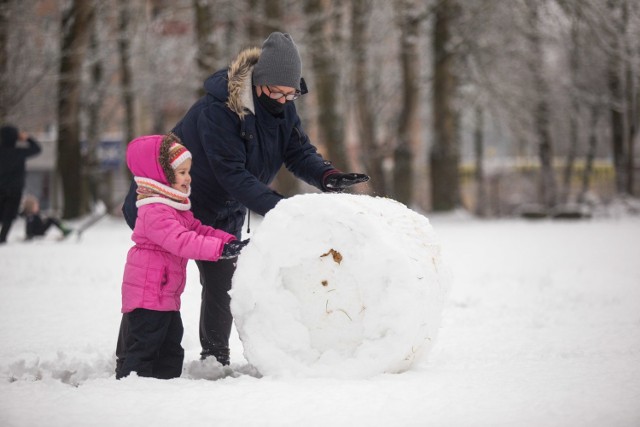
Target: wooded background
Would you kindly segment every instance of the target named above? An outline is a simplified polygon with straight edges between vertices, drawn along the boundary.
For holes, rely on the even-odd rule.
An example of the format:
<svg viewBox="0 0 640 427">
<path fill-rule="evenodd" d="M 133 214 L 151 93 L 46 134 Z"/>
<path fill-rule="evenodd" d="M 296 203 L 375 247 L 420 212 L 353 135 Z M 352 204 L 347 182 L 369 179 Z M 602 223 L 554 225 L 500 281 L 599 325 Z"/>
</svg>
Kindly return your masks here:
<svg viewBox="0 0 640 427">
<path fill-rule="evenodd" d="M 639 178 L 637 150 L 640 92 L 640 2 L 633 0 L 351 0 L 191 0 L 163 1 L 139 0 L 0 0 L 0 120 L 35 134 L 50 134 L 57 143 L 56 166 L 63 218 L 85 216 L 98 196 L 116 213 L 122 195 L 113 183 L 114 174 L 125 175 L 125 168 L 105 171 L 100 164 L 98 148 L 105 135 L 114 135 L 123 145 L 138 135 L 168 132 L 202 91 L 202 82 L 209 74 L 225 66 L 246 46 L 259 46 L 271 31 L 289 32 L 298 44 L 310 93 L 296 101 L 306 129 L 324 156 L 345 171 L 366 172 L 373 179 L 359 190 L 372 195 L 391 197 L 421 211 L 446 211 L 463 208 L 482 216 L 511 215 L 534 203 L 541 212 L 638 195 Z M 281 173 L 273 185 L 288 196 L 306 190 L 287 173 Z"/>
</svg>

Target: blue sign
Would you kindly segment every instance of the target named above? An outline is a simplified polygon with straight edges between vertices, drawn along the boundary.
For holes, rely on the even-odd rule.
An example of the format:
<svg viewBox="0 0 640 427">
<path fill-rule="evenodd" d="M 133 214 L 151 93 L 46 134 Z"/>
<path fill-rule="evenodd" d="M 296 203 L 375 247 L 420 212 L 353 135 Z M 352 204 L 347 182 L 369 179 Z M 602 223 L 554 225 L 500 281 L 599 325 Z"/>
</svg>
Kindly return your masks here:
<svg viewBox="0 0 640 427">
<path fill-rule="evenodd" d="M 122 142 L 119 140 L 101 140 L 97 148 L 97 156 L 101 169 L 106 170 L 118 170 L 121 166 L 124 156 L 124 150 L 122 146 Z"/>
</svg>

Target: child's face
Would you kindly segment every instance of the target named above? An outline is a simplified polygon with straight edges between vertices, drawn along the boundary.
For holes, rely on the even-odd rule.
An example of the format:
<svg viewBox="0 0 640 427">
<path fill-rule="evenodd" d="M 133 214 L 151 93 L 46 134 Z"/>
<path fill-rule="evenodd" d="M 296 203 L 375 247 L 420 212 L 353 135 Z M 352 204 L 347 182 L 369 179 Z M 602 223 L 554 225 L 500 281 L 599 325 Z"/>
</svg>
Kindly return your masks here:
<svg viewBox="0 0 640 427">
<path fill-rule="evenodd" d="M 184 193 L 189 193 L 190 183 L 191 183 L 190 170 L 192 162 L 191 159 L 187 159 L 174 170 L 176 182 L 170 186 L 174 189 Z"/>
</svg>

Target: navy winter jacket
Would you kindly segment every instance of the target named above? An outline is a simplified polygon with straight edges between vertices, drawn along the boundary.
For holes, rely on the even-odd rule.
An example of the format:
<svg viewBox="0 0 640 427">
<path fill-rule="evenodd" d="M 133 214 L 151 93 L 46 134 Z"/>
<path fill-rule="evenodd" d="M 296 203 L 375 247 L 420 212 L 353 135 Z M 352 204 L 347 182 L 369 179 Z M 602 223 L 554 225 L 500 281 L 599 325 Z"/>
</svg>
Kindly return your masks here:
<svg viewBox="0 0 640 427">
<path fill-rule="evenodd" d="M 240 232 L 247 208 L 263 216 L 284 197 L 268 187 L 283 164 L 297 177 L 324 191 L 322 181 L 324 174 L 335 168 L 321 157 L 303 130 L 293 102 L 287 102 L 283 118 L 272 117 L 258 102 L 251 81 L 252 70 L 259 57 L 260 49 L 249 49 L 240 53 L 228 69 L 218 71 L 205 81 L 206 94 L 195 103 L 173 130 L 193 156 L 191 173 L 192 181 L 191 198 L 193 214 L 202 222 L 236 235 Z M 131 190 L 123 209 L 130 227 L 135 220 L 135 196 Z"/>
</svg>

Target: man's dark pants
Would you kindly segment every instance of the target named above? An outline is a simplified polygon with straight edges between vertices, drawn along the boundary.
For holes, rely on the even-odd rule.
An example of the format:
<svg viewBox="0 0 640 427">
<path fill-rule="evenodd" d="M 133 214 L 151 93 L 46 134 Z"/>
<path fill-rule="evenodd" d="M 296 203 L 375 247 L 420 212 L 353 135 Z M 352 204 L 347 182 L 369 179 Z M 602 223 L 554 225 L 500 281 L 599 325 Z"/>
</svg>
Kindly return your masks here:
<svg viewBox="0 0 640 427">
<path fill-rule="evenodd" d="M 228 292 L 231 288 L 232 279 L 235 269 L 237 258 L 226 260 L 220 260 L 215 262 L 205 261 L 196 261 L 200 274 L 200 281 L 202 286 L 200 324 L 200 340 L 202 348 L 201 357 L 203 359 L 213 355 L 222 365 L 229 365 L 229 339 L 233 320 L 230 308 L 230 297 Z"/>
</svg>

